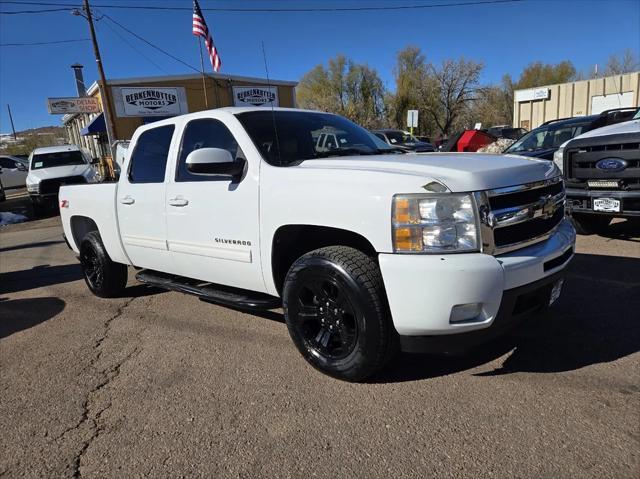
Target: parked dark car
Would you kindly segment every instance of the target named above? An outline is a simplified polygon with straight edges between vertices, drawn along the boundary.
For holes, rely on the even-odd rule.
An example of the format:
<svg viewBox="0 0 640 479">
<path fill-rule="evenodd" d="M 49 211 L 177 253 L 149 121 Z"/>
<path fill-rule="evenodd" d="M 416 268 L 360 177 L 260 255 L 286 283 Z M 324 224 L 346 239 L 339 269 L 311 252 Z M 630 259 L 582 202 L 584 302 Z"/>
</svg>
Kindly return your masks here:
<svg viewBox="0 0 640 479">
<path fill-rule="evenodd" d="M 491 135 L 497 139 L 503 138 L 515 140 L 519 139 L 527 133 L 527 130 L 523 128 L 515 128 L 508 125 L 500 125 L 496 126 L 493 126 L 487 129 L 487 133 Z"/>
<path fill-rule="evenodd" d="M 405 131 L 392 129 L 373 130 L 374 134 L 380 139 L 392 147 L 396 147 L 406 151 L 421 152 L 431 152 L 436 151 L 431 143 L 423 142 Z"/>
<path fill-rule="evenodd" d="M 596 115 L 578 117 L 548 121 L 525 135 L 504 151 L 505 154 L 515 154 L 534 157 L 553 161 L 553 155 L 561 145 L 571 139 L 588 131 L 605 126 L 630 120 L 638 109 L 634 107 L 608 110 Z"/>
</svg>

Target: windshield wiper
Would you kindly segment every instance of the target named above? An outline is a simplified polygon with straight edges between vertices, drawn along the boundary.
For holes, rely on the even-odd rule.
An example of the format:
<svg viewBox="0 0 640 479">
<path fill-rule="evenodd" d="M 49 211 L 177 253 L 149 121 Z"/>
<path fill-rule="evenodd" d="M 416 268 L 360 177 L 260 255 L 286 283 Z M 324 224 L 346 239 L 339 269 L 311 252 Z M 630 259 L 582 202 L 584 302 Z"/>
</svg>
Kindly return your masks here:
<svg viewBox="0 0 640 479">
<path fill-rule="evenodd" d="M 367 148 L 347 147 L 349 148 L 342 148 L 328 151 L 324 152 L 316 152 L 316 158 L 325 158 L 335 156 L 340 156 L 363 155 L 374 155 L 379 154 L 379 150 L 374 150 Z"/>
</svg>

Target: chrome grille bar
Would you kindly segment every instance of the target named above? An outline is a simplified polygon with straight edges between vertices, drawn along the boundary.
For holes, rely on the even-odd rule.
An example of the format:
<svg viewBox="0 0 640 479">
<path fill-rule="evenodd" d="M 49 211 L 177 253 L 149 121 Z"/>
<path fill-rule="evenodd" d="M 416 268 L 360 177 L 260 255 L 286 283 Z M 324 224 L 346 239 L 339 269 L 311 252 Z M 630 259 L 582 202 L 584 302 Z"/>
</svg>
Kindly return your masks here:
<svg viewBox="0 0 640 479">
<path fill-rule="evenodd" d="M 475 198 L 480 218 L 480 232 L 482 243 L 482 252 L 489 254 L 496 255 L 519 249 L 547 239 L 552 235 L 563 217 L 558 211 L 565 207 L 565 193 L 564 184 L 561 185 L 561 191 L 555 194 L 550 193 L 558 191 L 558 183 L 562 183 L 562 177 L 557 177 L 552 179 L 475 193 Z M 515 204 L 493 209 L 491 205 L 491 199 L 499 196 L 501 203 L 509 203 L 511 196 Z M 498 244 L 496 238 L 498 231 L 500 235 L 499 242 L 514 236 L 517 240 L 506 244 Z M 538 192 L 535 190 L 540 190 L 538 200 L 530 201 Z M 528 202 L 518 203 L 523 197 L 528 198 Z"/>
</svg>

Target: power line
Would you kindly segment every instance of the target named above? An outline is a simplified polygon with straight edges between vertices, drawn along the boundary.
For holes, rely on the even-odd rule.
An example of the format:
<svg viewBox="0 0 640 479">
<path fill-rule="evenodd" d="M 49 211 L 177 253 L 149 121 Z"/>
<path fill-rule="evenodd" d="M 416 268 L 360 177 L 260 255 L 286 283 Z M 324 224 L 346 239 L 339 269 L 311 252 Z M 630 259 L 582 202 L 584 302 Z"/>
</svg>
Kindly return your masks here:
<svg viewBox="0 0 640 479">
<path fill-rule="evenodd" d="M 128 28 L 118 22 L 106 14 L 103 14 L 103 17 L 112 22 L 119 27 L 143 42 L 167 56 L 180 63 L 197 72 L 197 73 L 201 73 L 199 69 L 185 62 L 184 61 L 168 52 L 142 37 Z"/>
<path fill-rule="evenodd" d="M 394 11 L 441 8 L 466 6 L 517 3 L 522 2 L 527 0 L 474 0 L 476 1 L 404 5 L 372 6 L 344 7 L 318 7 L 296 8 L 240 8 L 218 7 L 200 8 L 204 11 L 221 12 L 254 13 L 315 12 L 353 12 L 376 11 Z M 182 7 L 150 5 L 146 6 L 142 5 L 119 5 L 97 4 L 93 7 L 107 9 L 129 9 L 144 10 L 167 11 L 192 11 L 192 7 Z M 12 4 L 47 6 L 61 6 L 78 8 L 76 4 L 43 2 L 29 2 L 9 1 L 3 0 L 3 3 Z"/>
<path fill-rule="evenodd" d="M 130 42 L 119 32 L 108 23 L 103 24 L 108 28 L 125 43 L 133 50 L 153 65 L 159 70 L 168 75 L 168 71 L 161 67 L 154 61 L 144 53 L 141 51 Z"/>
<path fill-rule="evenodd" d="M 45 42 L 41 42 L 19 43 L 4 43 L 0 44 L 0 47 L 25 46 L 49 45 L 54 44 L 58 44 L 71 43 L 75 42 L 90 41 L 86 38 L 81 39 L 74 39 L 64 40 Z"/>
<path fill-rule="evenodd" d="M 71 11 L 71 8 L 66 7 L 62 8 L 45 9 L 37 10 L 33 10 L 11 11 L 0 11 L 0 15 L 8 15 L 29 14 L 35 14 L 44 13 L 59 12 L 64 11 L 66 12 Z"/>
</svg>

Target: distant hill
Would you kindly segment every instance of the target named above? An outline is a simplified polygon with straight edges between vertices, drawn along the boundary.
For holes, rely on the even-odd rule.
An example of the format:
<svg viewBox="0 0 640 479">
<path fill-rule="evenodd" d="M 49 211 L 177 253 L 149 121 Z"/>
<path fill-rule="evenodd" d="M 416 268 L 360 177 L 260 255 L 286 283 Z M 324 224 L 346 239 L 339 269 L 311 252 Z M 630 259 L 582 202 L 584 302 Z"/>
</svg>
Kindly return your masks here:
<svg viewBox="0 0 640 479">
<path fill-rule="evenodd" d="M 65 128 L 58 126 L 44 126 L 42 127 L 34 128 L 16 132 L 16 136 L 25 136 L 33 134 L 52 134 L 56 136 L 65 136 Z"/>
<path fill-rule="evenodd" d="M 16 132 L 17 141 L 14 141 L 12 133 L 4 133 L 0 135 L 0 153 L 5 154 L 28 154 L 35 148 L 45 146 L 52 146 L 66 143 L 66 132 L 64 127 L 56 126 L 45 126 Z"/>
</svg>

